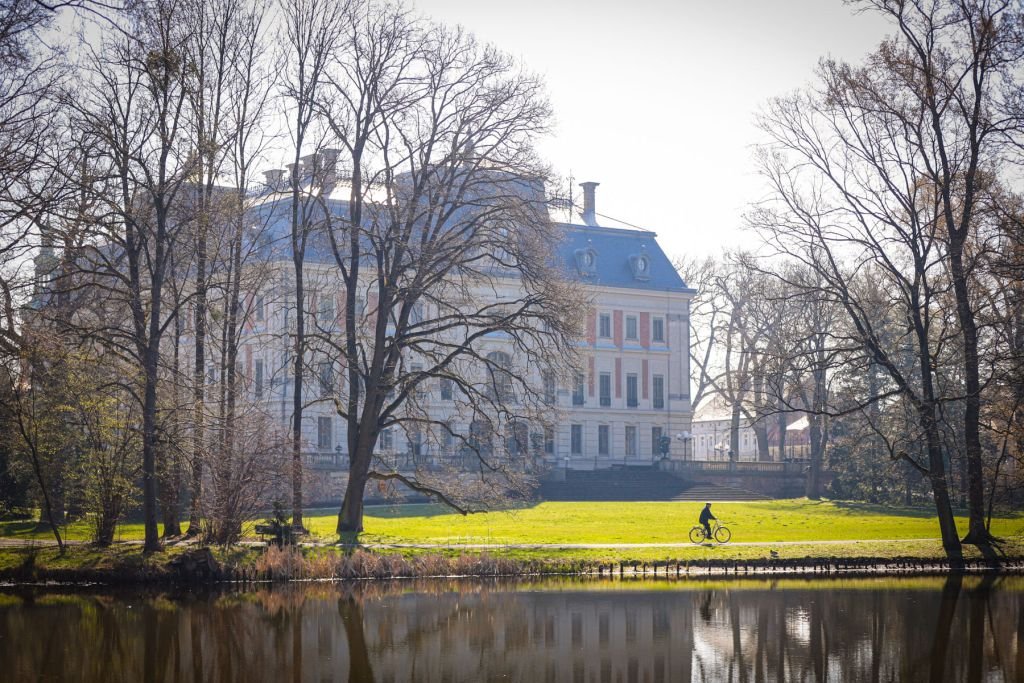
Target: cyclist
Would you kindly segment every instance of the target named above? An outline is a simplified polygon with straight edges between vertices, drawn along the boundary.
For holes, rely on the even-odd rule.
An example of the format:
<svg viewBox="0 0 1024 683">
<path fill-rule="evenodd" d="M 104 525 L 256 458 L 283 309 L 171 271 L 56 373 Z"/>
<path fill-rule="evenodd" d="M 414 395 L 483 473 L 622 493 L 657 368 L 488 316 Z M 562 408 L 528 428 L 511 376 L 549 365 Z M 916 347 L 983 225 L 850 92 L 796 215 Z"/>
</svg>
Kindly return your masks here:
<svg viewBox="0 0 1024 683">
<path fill-rule="evenodd" d="M 710 525 L 710 520 L 718 520 L 711 512 L 711 502 L 707 502 L 699 517 L 699 524 L 703 526 L 706 539 L 712 539 L 712 533 Z"/>
</svg>

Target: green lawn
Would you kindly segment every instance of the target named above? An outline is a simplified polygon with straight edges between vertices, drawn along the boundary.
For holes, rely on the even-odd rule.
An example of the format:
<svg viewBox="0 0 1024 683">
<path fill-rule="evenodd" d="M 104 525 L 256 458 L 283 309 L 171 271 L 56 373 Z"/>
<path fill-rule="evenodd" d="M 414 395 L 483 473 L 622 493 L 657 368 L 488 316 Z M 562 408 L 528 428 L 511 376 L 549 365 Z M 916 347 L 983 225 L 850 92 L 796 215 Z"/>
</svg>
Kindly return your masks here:
<svg viewBox="0 0 1024 683">
<path fill-rule="evenodd" d="M 685 543 L 702 507 L 699 503 L 669 502 L 597 502 L 591 503 L 547 502 L 518 510 L 466 516 L 454 515 L 437 506 L 423 505 L 368 509 L 361 541 L 395 543 L 498 543 L 502 544 L 557 543 Z M 883 507 L 853 503 L 794 499 L 714 504 L 712 510 L 732 529 L 732 541 L 759 542 L 875 539 L 934 539 L 940 535 L 933 515 L 927 510 Z M 335 511 L 317 510 L 307 514 L 306 524 L 315 535 L 332 538 L 336 522 Z M 993 520 L 993 533 L 1002 536 L 1024 535 L 1024 513 Z M 958 518 L 959 527 L 966 532 L 966 518 Z"/>
<path fill-rule="evenodd" d="M 368 508 L 362 543 L 430 543 L 443 544 L 487 543 L 508 544 L 557 543 L 685 543 L 702 505 L 695 503 L 669 502 L 596 502 L 592 503 L 546 502 L 525 508 L 463 517 L 436 505 L 377 506 Z M 936 521 L 929 510 L 884 507 L 853 503 L 793 499 L 787 500 L 714 504 L 713 511 L 732 529 L 734 542 L 788 542 L 835 540 L 935 539 L 939 536 Z M 314 535 L 326 541 L 335 540 L 336 513 L 335 509 L 308 510 L 305 523 Z M 0 522 L 0 538 L 52 538 L 51 534 L 31 521 Z M 1024 536 L 1024 513 L 993 519 L 992 531 L 998 536 Z M 141 523 L 123 524 L 118 534 L 121 540 L 142 539 Z M 88 540 L 91 530 L 84 522 L 68 526 L 68 538 Z M 829 554 L 845 554 L 842 545 L 826 548 Z M 962 531 L 966 531 L 966 519 L 957 519 Z"/>
</svg>

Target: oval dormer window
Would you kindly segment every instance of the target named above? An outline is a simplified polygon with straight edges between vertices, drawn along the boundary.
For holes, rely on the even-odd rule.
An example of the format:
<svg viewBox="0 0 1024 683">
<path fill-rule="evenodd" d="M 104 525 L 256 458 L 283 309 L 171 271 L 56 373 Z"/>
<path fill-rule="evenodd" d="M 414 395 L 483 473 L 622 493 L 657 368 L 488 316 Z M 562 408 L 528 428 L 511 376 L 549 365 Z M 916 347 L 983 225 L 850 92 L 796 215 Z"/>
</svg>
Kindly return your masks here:
<svg viewBox="0 0 1024 683">
<path fill-rule="evenodd" d="M 583 265 L 587 268 L 592 268 L 594 259 L 592 253 L 586 250 L 582 255 L 582 259 Z"/>
<path fill-rule="evenodd" d="M 637 260 L 637 271 L 640 273 L 646 273 L 648 266 L 647 258 L 642 256 Z"/>
</svg>

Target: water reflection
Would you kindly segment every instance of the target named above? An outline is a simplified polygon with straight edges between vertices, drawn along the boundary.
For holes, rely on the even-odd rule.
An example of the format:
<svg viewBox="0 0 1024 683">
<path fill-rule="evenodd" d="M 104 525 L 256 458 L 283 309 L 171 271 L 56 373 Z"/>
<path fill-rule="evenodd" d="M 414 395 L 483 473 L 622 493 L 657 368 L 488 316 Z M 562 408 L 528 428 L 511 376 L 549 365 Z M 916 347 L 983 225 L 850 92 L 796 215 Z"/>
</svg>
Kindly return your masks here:
<svg viewBox="0 0 1024 683">
<path fill-rule="evenodd" d="M 812 582 L 729 582 L 701 584 L 657 582 L 549 582 L 522 584 L 436 582 L 359 585 L 320 584 L 207 595 L 38 593 L 0 592 L 0 677 L 5 680 L 80 681 L 527 681 L 632 682 L 685 681 L 1024 681 L 1024 579 L 954 578 Z"/>
</svg>

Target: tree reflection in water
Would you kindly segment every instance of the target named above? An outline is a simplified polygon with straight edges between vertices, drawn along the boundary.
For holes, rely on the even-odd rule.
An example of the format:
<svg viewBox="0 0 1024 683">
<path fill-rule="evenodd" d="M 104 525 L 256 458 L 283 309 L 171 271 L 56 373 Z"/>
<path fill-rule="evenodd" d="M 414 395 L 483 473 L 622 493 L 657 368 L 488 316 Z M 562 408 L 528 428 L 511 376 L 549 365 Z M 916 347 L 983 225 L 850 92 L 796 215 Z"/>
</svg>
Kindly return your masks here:
<svg viewBox="0 0 1024 683">
<path fill-rule="evenodd" d="M 956 578 L 936 579 L 739 582 L 588 582 L 550 581 L 528 584 L 430 582 L 368 585 L 320 584 L 205 595 L 40 593 L 0 592 L 0 654 L 4 680 L 145 681 L 474 681 L 493 680 L 610 682 L 699 680 L 750 682 L 774 681 L 1024 681 L 1024 579 Z"/>
</svg>

